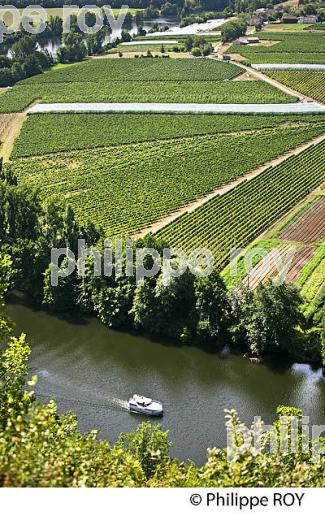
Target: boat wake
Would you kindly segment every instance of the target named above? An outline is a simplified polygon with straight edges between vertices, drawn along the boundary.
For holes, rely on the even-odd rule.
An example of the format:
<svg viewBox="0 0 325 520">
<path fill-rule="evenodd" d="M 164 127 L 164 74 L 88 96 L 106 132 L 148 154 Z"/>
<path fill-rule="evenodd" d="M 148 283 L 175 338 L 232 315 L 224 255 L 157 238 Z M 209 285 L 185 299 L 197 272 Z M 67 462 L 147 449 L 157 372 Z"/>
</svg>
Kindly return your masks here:
<svg viewBox="0 0 325 520">
<path fill-rule="evenodd" d="M 96 407 L 117 409 L 122 410 L 129 410 L 128 401 L 119 398 L 113 395 L 108 394 L 108 395 L 85 384 L 81 387 L 56 375 L 52 374 L 46 370 L 41 370 L 37 372 L 39 379 L 38 387 L 40 391 L 36 391 L 36 395 L 41 398 L 49 399 L 52 397 L 56 399 L 58 403 L 85 404 Z M 61 392 L 63 388 L 65 392 Z"/>
</svg>

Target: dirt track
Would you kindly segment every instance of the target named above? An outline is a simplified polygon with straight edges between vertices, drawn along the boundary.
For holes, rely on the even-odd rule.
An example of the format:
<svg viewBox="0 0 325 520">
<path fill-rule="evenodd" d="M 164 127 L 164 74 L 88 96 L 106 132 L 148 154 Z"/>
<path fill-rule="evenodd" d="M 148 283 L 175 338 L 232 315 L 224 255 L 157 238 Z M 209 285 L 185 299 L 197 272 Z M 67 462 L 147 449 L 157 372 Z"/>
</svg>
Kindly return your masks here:
<svg viewBox="0 0 325 520">
<path fill-rule="evenodd" d="M 11 120 L 5 129 L 2 135 L 2 143 L 3 141 L 1 153 L 4 162 L 8 162 L 14 145 L 14 143 L 20 132 L 24 122 L 27 117 L 27 113 L 18 113 L 16 114 L 12 114 L 12 118 Z"/>
<path fill-rule="evenodd" d="M 261 72 L 254 69 L 236 60 L 236 65 L 242 68 L 251 75 L 250 76 L 258 80 L 261 80 L 268 83 L 273 86 L 289 95 L 293 96 L 298 97 L 300 101 L 304 100 L 307 96 L 304 96 L 300 93 L 267 76 Z"/>
<path fill-rule="evenodd" d="M 265 163 L 259 167 L 243 176 L 229 183 L 224 186 L 220 187 L 203 197 L 198 198 L 195 202 L 187 205 L 176 211 L 171 213 L 162 219 L 143 229 L 138 233 L 134 235 L 134 238 L 139 238 L 144 236 L 149 233 L 156 233 L 156 232 L 172 222 L 182 215 L 189 212 L 193 211 L 211 199 L 218 195 L 223 195 L 242 182 L 252 179 L 264 171 L 271 166 L 276 166 L 286 159 L 303 151 L 312 145 L 319 143 L 325 139 L 325 134 L 324 134 L 300 145 L 296 148 L 285 153 L 272 160 Z"/>
</svg>

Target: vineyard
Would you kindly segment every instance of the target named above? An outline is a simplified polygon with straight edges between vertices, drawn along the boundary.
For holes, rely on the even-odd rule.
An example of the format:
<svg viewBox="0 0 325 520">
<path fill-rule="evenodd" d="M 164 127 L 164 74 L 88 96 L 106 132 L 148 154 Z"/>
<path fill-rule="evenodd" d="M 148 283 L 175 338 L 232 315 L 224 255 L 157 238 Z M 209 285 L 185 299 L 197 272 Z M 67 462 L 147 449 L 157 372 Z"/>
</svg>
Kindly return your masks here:
<svg viewBox="0 0 325 520">
<path fill-rule="evenodd" d="M 205 136 L 127 145 L 90 151 L 65 153 L 37 158 L 16 160 L 9 165 L 12 171 L 18 175 L 20 182 L 39 189 L 43 198 L 55 194 L 68 197 L 80 220 L 91 220 L 103 226 L 106 232 L 112 235 L 134 233 L 169 213 L 240 176 L 293 147 L 312 138 L 320 133 L 321 129 L 316 126 L 266 129 L 244 132 L 240 134 L 221 134 L 217 136 Z"/>
<path fill-rule="evenodd" d="M 319 144 L 311 147 L 298 155 L 289 158 L 277 166 L 269 169 L 250 181 L 241 184 L 226 194 L 212 199 L 196 210 L 183 216 L 156 234 L 172 245 L 180 247 L 189 252 L 198 247 L 207 247 L 213 252 L 215 259 L 215 265 L 220 268 L 225 266 L 228 262 L 231 248 L 245 247 L 277 220 L 282 217 L 311 191 L 321 183 L 324 173 L 323 167 L 325 158 L 325 141 Z"/>
<path fill-rule="evenodd" d="M 292 116 L 216 115 L 207 115 L 193 114 L 189 115 L 151 114 L 36 114 L 28 117 L 16 142 L 12 158 L 34 156 L 78 149 L 88 149 L 107 146 L 190 136 L 234 132 L 267 128 L 295 126 L 300 127 L 307 124 L 306 129 L 314 125 L 318 126 L 325 123 L 325 116 Z"/>
<path fill-rule="evenodd" d="M 325 53 L 290 53 L 262 52 L 260 53 L 251 51 L 251 52 L 245 49 L 240 51 L 241 56 L 245 57 L 247 61 L 251 64 L 279 63 L 290 64 L 325 64 Z"/>
<path fill-rule="evenodd" d="M 191 103 L 283 103 L 296 101 L 295 97 L 289 95 L 262 81 L 239 82 L 185 81 L 174 82 L 170 81 L 128 81 L 124 82 L 110 82 L 102 83 L 82 82 L 29 84 L 16 86 L 11 90 L 0 95 L 0 113 L 20 111 L 37 99 L 41 99 L 43 103 L 70 102 L 119 102 L 123 103 L 132 102 Z"/>
<path fill-rule="evenodd" d="M 191 81 L 221 81 L 233 78 L 241 73 L 241 69 L 235 65 L 219 62 L 215 60 L 175 59 L 165 59 L 161 58 L 153 59 L 143 59 L 125 58 L 122 60 L 102 58 L 104 59 L 92 59 L 79 63 L 50 71 L 40 75 L 34 76 L 19 83 L 26 85 L 28 84 L 53 83 L 73 83 L 90 82 L 95 79 L 97 83 L 126 82 L 130 81 L 134 82 L 159 81 L 168 82 Z"/>
<path fill-rule="evenodd" d="M 320 102 L 325 103 L 325 72 L 296 71 L 278 71 L 276 72 L 270 72 L 266 74 L 276 80 L 298 91 L 307 96 L 311 97 Z"/>
<path fill-rule="evenodd" d="M 266 31 L 258 34 L 261 43 L 247 46 L 233 44 L 230 48 L 228 52 L 241 54 L 250 63 L 325 63 L 325 33 L 318 34 L 298 32 L 287 33 L 275 32 L 274 33 Z"/>
</svg>

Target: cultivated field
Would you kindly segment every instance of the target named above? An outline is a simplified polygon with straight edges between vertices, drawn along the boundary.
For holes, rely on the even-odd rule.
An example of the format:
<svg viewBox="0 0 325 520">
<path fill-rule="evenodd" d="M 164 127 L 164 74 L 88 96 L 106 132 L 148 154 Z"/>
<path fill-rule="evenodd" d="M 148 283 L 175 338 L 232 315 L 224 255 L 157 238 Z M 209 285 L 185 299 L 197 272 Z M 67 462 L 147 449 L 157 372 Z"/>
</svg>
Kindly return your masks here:
<svg viewBox="0 0 325 520">
<path fill-rule="evenodd" d="M 90 219 L 102 225 L 110 235 L 134 233 L 154 221 L 253 169 L 287 150 L 320 134 L 320 128 L 303 126 L 285 128 L 265 129 L 213 136 L 208 135 L 119 146 L 90 151 L 65 153 L 37 158 L 12 161 L 10 166 L 21 182 L 40 189 L 43 198 L 53 194 L 63 195 L 69 198 L 80 220 Z M 312 174 L 310 179 L 301 178 L 308 186 L 313 183 Z"/>
<path fill-rule="evenodd" d="M 314 126 L 319 128 L 325 124 L 325 116 L 304 116 L 234 115 L 192 115 L 168 114 L 35 114 L 28 117 L 16 142 L 12 158 L 33 156 L 77 149 L 89 149 L 107 146 L 190 136 L 236 132 L 266 128 L 287 128 L 291 126 L 298 129 L 305 125 L 307 129 Z"/>
<path fill-rule="evenodd" d="M 259 53 L 255 52 L 242 51 L 240 54 L 245 57 L 247 61 L 251 64 L 277 63 L 292 64 L 325 64 L 325 53 L 289 53 L 263 52 Z"/>
<path fill-rule="evenodd" d="M 105 59 L 88 60 L 78 64 L 55 68 L 51 71 L 30 78 L 21 82 L 8 91 L 0 95 L 0 113 L 19 112 L 38 99 L 45 103 L 66 102 L 126 102 L 225 103 L 278 103 L 295 102 L 295 98 L 262 81 L 238 82 L 229 81 L 241 73 L 241 69 L 235 65 L 204 59 L 133 59 L 110 60 Z"/>
<path fill-rule="evenodd" d="M 187 251 L 192 251 L 197 247 L 207 247 L 214 253 L 216 266 L 224 268 L 229 259 L 229 252 L 232 247 L 245 247 L 277 220 L 283 216 L 310 192 L 320 184 L 323 178 L 323 168 L 325 157 L 325 141 L 306 150 L 299 155 L 291 157 L 279 165 L 266 171 L 250 181 L 243 183 L 224 195 L 214 198 L 196 210 L 183 216 L 156 234 L 172 245 L 183 248 Z"/>
<path fill-rule="evenodd" d="M 251 289 L 255 289 L 258 285 L 268 279 L 273 279 L 275 282 L 279 276 L 283 277 L 287 283 L 293 283 L 298 279 L 301 269 L 308 263 L 315 253 L 315 247 L 308 247 L 296 249 L 292 257 L 290 257 L 290 267 L 284 274 L 279 267 L 281 265 L 287 268 L 286 262 L 291 249 L 292 245 L 287 244 L 285 245 L 279 245 L 276 249 L 277 257 L 275 257 L 274 249 L 265 256 L 257 266 L 252 269 L 246 277 L 242 280 L 242 284 L 247 286 Z"/>
<path fill-rule="evenodd" d="M 97 59 L 89 59 L 77 64 L 56 68 L 43 74 L 24 80 L 20 83 L 25 85 L 29 84 L 50 83 L 69 83 L 94 82 L 103 83 L 135 81 L 142 83 L 148 81 L 157 82 L 155 81 L 171 82 L 188 81 L 192 82 L 197 81 L 222 81 L 227 79 L 231 79 L 242 72 L 240 68 L 233 64 L 219 62 L 215 60 L 189 58 L 180 60 L 159 58 L 152 58 L 148 59 L 140 58 L 113 60 L 103 58 Z"/>
<path fill-rule="evenodd" d="M 289 33 L 273 32 L 262 32 L 258 34 L 261 43 L 246 46 L 233 44 L 228 51 L 229 53 L 240 54 L 244 57 L 251 63 L 325 63 L 325 33 L 295 32 Z"/>
<path fill-rule="evenodd" d="M 279 240 L 296 241 L 306 243 L 311 243 L 321 241 L 325 239 L 325 196 L 321 196 L 315 200 L 303 213 L 283 230 L 279 236 Z"/>
<path fill-rule="evenodd" d="M 131 102 L 173 103 L 284 103 L 296 101 L 295 98 L 262 81 L 217 83 L 200 81 L 194 82 L 167 82 L 159 81 L 136 82 L 129 81 L 125 82 L 98 83 L 84 82 L 78 83 L 34 84 L 17 86 L 0 96 L 1 105 L 0 112 L 5 113 L 9 111 L 14 112 L 21 111 L 38 98 L 44 103 L 53 103 L 64 102 L 68 103 L 89 102 L 133 103 Z"/>
<path fill-rule="evenodd" d="M 325 103 L 325 72 L 297 71 L 277 71 L 273 72 L 268 72 L 267 75 L 272 78 L 307 96 L 309 96 L 318 101 Z"/>
</svg>

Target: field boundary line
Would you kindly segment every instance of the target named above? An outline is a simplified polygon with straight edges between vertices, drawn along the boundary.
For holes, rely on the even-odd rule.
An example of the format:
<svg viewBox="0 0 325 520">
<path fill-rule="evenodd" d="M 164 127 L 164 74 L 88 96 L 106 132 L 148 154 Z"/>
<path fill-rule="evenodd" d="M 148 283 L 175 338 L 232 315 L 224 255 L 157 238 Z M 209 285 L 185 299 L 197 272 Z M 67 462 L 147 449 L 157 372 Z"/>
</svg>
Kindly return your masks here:
<svg viewBox="0 0 325 520">
<path fill-rule="evenodd" d="M 198 208 L 216 196 L 223 195 L 230 191 L 243 182 L 248 181 L 256 177 L 268 169 L 268 168 L 276 166 L 283 162 L 290 157 L 297 155 L 312 146 L 321 143 L 325 138 L 325 134 L 322 134 L 309 141 L 302 144 L 295 148 L 290 150 L 267 162 L 255 169 L 232 181 L 222 186 L 217 188 L 206 195 L 198 198 L 193 202 L 188 204 L 177 210 L 170 213 L 161 219 L 145 227 L 140 231 L 132 235 L 133 238 L 141 238 L 150 233 L 155 233 L 185 214 L 190 213 Z"/>
<path fill-rule="evenodd" d="M 271 85 L 287 94 L 298 97 L 301 102 L 307 97 L 299 92 L 283 84 L 278 81 L 273 79 L 262 73 L 262 72 L 244 64 L 236 60 L 234 63 L 258 79 L 270 84 Z"/>
</svg>

